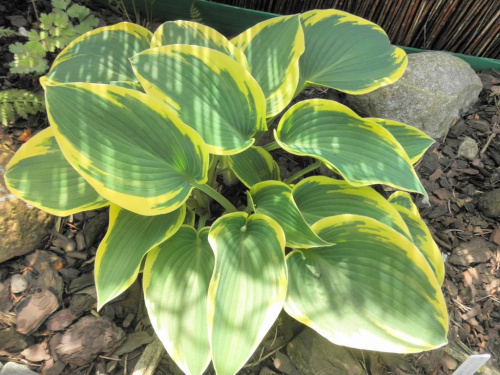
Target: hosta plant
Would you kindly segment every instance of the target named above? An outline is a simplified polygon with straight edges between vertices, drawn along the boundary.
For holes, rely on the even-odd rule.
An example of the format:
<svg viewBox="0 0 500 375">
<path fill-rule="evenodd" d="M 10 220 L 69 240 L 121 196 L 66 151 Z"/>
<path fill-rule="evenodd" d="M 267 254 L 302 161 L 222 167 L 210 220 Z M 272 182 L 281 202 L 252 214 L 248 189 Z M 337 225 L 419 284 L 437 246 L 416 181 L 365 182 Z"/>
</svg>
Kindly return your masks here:
<svg viewBox="0 0 500 375">
<path fill-rule="evenodd" d="M 298 15 L 279 17 L 262 22 L 230 40 L 209 27 L 186 21 L 166 22 L 153 33 L 129 22 L 97 29 L 74 40 L 59 55 L 43 81 L 50 127 L 37 134 L 19 150 L 9 165 L 5 178 L 12 192 L 33 205 L 60 216 L 109 206 L 109 228 L 96 254 L 95 275 L 99 308 L 127 289 L 142 271 L 145 302 L 154 328 L 169 354 L 186 374 L 202 374 L 211 361 L 218 374 L 234 374 L 246 363 L 283 308 L 287 313 L 336 344 L 363 349 L 405 353 L 427 350 L 446 344 L 448 316 L 440 289 L 445 274 L 439 251 L 408 192 L 426 195 L 412 166 L 433 141 L 405 124 L 383 119 L 361 117 L 340 103 L 322 99 L 307 99 L 290 106 L 293 99 L 306 87 L 322 86 L 353 94 L 363 94 L 396 81 L 403 73 L 408 62 L 404 51 L 391 45 L 380 27 L 350 14 L 334 10 L 317 10 Z M 318 162 L 283 182 L 272 154 L 287 152 L 297 159 L 304 155 Z M 340 178 L 312 176 L 295 183 L 301 175 L 323 163 Z M 240 180 L 245 191 L 229 196 L 220 174 Z M 371 184 L 384 184 L 398 190 L 386 200 Z M 275 121 L 274 141 L 265 145 L 257 142 Z"/>
</svg>

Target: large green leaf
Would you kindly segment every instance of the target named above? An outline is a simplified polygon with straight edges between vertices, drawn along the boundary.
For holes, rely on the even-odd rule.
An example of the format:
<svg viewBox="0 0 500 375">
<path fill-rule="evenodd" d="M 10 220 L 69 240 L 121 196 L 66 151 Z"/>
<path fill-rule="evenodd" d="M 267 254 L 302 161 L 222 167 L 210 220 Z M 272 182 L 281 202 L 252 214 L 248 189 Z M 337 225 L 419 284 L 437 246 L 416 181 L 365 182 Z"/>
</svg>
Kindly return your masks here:
<svg viewBox="0 0 500 375">
<path fill-rule="evenodd" d="M 115 25 L 98 28 L 75 39 L 58 55 L 46 77 L 50 80 L 58 82 L 77 82 L 108 83 L 112 81 L 132 81 L 136 79 L 128 59 L 139 52 L 149 48 L 152 32 L 136 24 L 123 22 Z"/>
<path fill-rule="evenodd" d="M 413 165 L 422 157 L 425 152 L 435 141 L 424 133 L 416 128 L 397 121 L 375 118 L 368 118 L 366 119 L 377 123 L 385 128 L 392 134 L 405 150 Z"/>
<path fill-rule="evenodd" d="M 295 105 L 284 114 L 275 133 L 275 137 L 280 146 L 289 152 L 294 154 L 314 157 L 322 161 L 339 172 L 346 181 L 355 186 L 374 184 L 384 184 L 404 190 L 414 191 L 425 195 L 426 193 L 419 180 L 405 151 L 392 135 L 380 125 L 360 117 L 346 106 L 333 101 L 321 99 L 314 99 L 300 102 Z"/>
<path fill-rule="evenodd" d="M 111 204 L 109 215 L 109 225 L 106 235 L 100 244 L 97 251 L 94 270 L 98 300 L 98 309 L 108 302 L 122 293 L 136 280 L 142 259 L 147 252 L 164 241 L 175 233 L 183 222 L 185 214 L 185 205 L 170 213 L 154 216 L 146 216 L 138 215 L 113 204 Z"/>
<path fill-rule="evenodd" d="M 323 176 L 313 176 L 300 181 L 293 189 L 293 199 L 309 226 L 324 218 L 337 215 L 348 214 L 367 216 L 379 221 L 411 239 L 411 235 L 404 221 L 394 207 L 382 196 L 373 189 L 369 187 L 354 187 L 342 180 L 336 180 Z"/>
<path fill-rule="evenodd" d="M 292 189 L 282 182 L 276 181 L 266 181 L 254 185 L 250 190 L 250 192 L 256 213 L 266 215 L 277 221 L 280 225 L 285 233 L 286 239 L 286 246 L 294 248 L 305 248 L 331 245 L 331 243 L 326 242 L 317 236 L 310 228 L 296 205 L 292 196 Z"/>
<path fill-rule="evenodd" d="M 314 329 L 335 344 L 369 350 L 408 353 L 429 350 L 446 344 L 448 321 L 445 301 L 433 271 L 420 251 L 404 236 L 374 219 L 355 215 L 340 215 L 321 220 L 312 227 L 320 237 L 328 241 L 336 242 L 336 246 L 294 251 L 287 256 L 289 286 L 285 309 L 291 316 Z"/>
<path fill-rule="evenodd" d="M 313 10 L 302 14 L 301 19 L 305 40 L 306 49 L 300 60 L 300 91 L 306 84 L 325 86 L 352 94 L 362 94 L 370 92 L 380 87 L 393 83 L 401 77 L 407 67 L 407 57 L 403 49 L 391 45 L 384 31 L 378 26 L 364 19 L 348 13 L 332 9 L 327 10 Z"/>
<path fill-rule="evenodd" d="M 230 56 L 248 69 L 248 63 L 246 58 L 242 51 L 234 46 L 225 36 L 214 29 L 205 25 L 195 22 L 180 20 L 177 21 L 169 21 L 164 23 L 157 28 L 154 33 L 151 42 L 151 48 L 159 47 L 167 45 L 178 44 L 186 44 L 207 47 L 224 53 Z"/>
<path fill-rule="evenodd" d="M 259 182 L 269 180 L 280 180 L 280 172 L 277 164 L 269 153 L 261 147 L 255 147 L 253 146 L 238 154 L 227 157 L 231 169 L 242 183 L 249 188 Z"/>
<path fill-rule="evenodd" d="M 185 374 L 202 374 L 210 362 L 210 348 L 208 336 L 207 305 L 207 299 L 208 289 L 214 266 L 214 258 L 212 250 L 208 242 L 208 228 L 203 228 L 197 233 L 192 227 L 182 226 L 174 235 L 147 255 L 144 271 L 143 285 L 145 300 L 151 322 L 157 334 L 171 357 Z"/>
<path fill-rule="evenodd" d="M 292 100 L 298 83 L 299 75 L 299 58 L 305 50 L 304 37 L 298 15 L 272 18 L 259 23 L 250 28 L 230 41 L 243 51 L 248 59 L 250 70 L 262 89 L 266 98 L 267 110 L 267 116 L 272 117 L 280 113 Z"/>
<path fill-rule="evenodd" d="M 251 146 L 254 142 L 253 135 L 258 131 L 266 130 L 265 113 L 265 98 L 257 82 L 243 66 L 224 53 L 204 47 L 187 45 L 169 45 L 147 50 L 138 54 L 131 59 L 136 75 L 147 93 L 164 101 L 178 115 L 181 120 L 199 133 L 206 143 L 210 153 L 228 155 L 240 152 Z"/>
<path fill-rule="evenodd" d="M 287 273 L 284 256 L 285 236 L 280 226 L 268 216 L 256 214 L 249 216 L 241 211 L 223 216 L 212 225 L 209 235 L 209 242 L 215 254 L 215 268 L 209 287 L 208 312 L 209 332 L 214 367 L 217 373 L 223 375 L 233 375 L 244 365 L 272 325 L 282 309 L 287 289 Z"/>
<path fill-rule="evenodd" d="M 110 201 L 130 211 L 143 215 L 156 215 L 170 212 L 181 206 L 188 197 L 194 185 L 207 182 L 208 156 L 204 142 L 196 132 L 181 122 L 173 112 L 161 102 L 137 91 L 109 85 L 82 83 L 69 83 L 46 87 L 47 111 L 54 133 L 63 153 L 72 166 L 104 197 Z"/>
<path fill-rule="evenodd" d="M 444 264 L 440 250 L 434 240 L 426 224 L 421 218 L 417 208 L 413 203 L 409 194 L 402 192 L 397 192 L 392 194 L 389 200 L 394 208 L 397 210 L 406 223 L 411 234 L 413 242 L 426 258 L 434 272 L 440 285 L 444 282 L 445 272 Z"/>
<path fill-rule="evenodd" d="M 52 128 L 49 127 L 34 136 L 18 150 L 9 163 L 5 177 L 6 184 L 10 191 L 23 200 L 54 215 L 65 216 L 87 210 L 96 209 L 107 205 L 110 203 L 99 195 L 76 171 L 66 160 L 60 150 L 53 133 Z"/>
</svg>

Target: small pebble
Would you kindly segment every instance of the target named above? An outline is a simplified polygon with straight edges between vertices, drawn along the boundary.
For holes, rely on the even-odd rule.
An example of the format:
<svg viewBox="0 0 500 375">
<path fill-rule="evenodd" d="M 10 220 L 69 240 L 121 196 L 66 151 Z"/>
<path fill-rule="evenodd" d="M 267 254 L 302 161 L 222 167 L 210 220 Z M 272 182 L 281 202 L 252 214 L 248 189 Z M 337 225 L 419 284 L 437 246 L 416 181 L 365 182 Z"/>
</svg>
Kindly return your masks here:
<svg viewBox="0 0 500 375">
<path fill-rule="evenodd" d="M 23 275 L 19 274 L 16 274 L 12 276 L 11 281 L 11 292 L 15 294 L 22 293 L 27 289 L 28 285 L 28 283 L 26 279 Z"/>
<path fill-rule="evenodd" d="M 458 156 L 472 161 L 473 160 L 477 157 L 479 150 L 478 146 L 475 140 L 469 137 L 465 137 L 465 138 L 461 143 L 459 146 L 458 152 Z"/>
</svg>

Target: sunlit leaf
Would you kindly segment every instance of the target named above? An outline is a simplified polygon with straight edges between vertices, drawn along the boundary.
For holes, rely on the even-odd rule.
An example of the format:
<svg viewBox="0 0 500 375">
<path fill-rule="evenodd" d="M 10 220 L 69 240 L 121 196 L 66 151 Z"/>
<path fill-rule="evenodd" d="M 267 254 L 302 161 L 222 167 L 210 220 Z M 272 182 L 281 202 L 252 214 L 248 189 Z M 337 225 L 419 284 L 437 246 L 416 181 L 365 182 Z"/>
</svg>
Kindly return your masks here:
<svg viewBox="0 0 500 375">
<path fill-rule="evenodd" d="M 266 181 L 254 185 L 250 190 L 254 206 L 257 213 L 266 215 L 277 221 L 280 225 L 285 233 L 286 239 L 286 246 L 294 248 L 305 248 L 329 245 L 330 244 L 317 236 L 310 228 L 296 205 L 292 196 L 292 189 L 282 182 L 276 181 Z"/>
<path fill-rule="evenodd" d="M 280 178 L 279 168 L 277 164 L 269 153 L 261 147 L 256 147 L 252 146 L 241 153 L 227 157 L 231 169 L 242 183 L 249 188 L 256 184 L 256 183 L 268 180 L 279 180 Z"/>
<path fill-rule="evenodd" d="M 293 251 L 287 257 L 289 276 L 289 286 L 285 309 L 291 316 L 314 329 L 335 344 L 369 350 L 402 353 L 418 352 L 433 349 L 446 344 L 447 340 L 448 319 L 445 300 L 432 270 L 422 253 L 404 236 L 374 219 L 355 215 L 339 215 L 321 220 L 312 227 L 322 239 L 336 242 L 335 246 Z"/>
<path fill-rule="evenodd" d="M 313 10 L 300 15 L 304 33 L 306 50 L 300 59 L 300 77 L 299 90 L 308 84 L 328 87 L 352 94 L 362 94 L 370 92 L 380 87 L 393 83 L 401 77 L 407 67 L 407 58 L 405 52 L 401 48 L 392 46 L 383 30 L 375 24 L 357 16 L 338 10 L 329 9 L 325 10 Z"/>
<path fill-rule="evenodd" d="M 58 216 L 66 216 L 83 211 L 99 208 L 108 205 L 108 201 L 98 194 L 93 187 L 89 185 L 65 159 L 59 147 L 53 134 L 52 128 L 48 127 L 34 136 L 18 150 L 9 163 L 5 177 L 6 184 L 10 191 L 32 205 Z"/>
<path fill-rule="evenodd" d="M 284 256 L 285 237 L 282 229 L 275 221 L 264 215 L 257 214 L 249 216 L 241 211 L 223 216 L 212 225 L 209 235 L 209 241 L 215 255 L 215 268 L 209 287 L 208 312 L 209 334 L 214 368 L 218 374 L 236 374 L 250 357 L 274 322 L 282 309 L 287 287 L 287 274 Z"/>
<path fill-rule="evenodd" d="M 151 249 L 160 244 L 175 233 L 183 223 L 185 212 L 185 205 L 170 213 L 153 216 L 146 216 L 138 215 L 112 204 L 109 213 L 109 226 L 105 237 L 101 242 L 97 251 L 95 263 L 95 276 L 98 301 L 98 309 L 108 302 L 122 293 L 136 280 L 142 259 Z"/>
<path fill-rule="evenodd" d="M 210 348 L 208 334 L 207 309 L 207 293 L 214 266 L 214 256 L 208 241 L 208 228 L 204 228 L 197 232 L 191 227 L 183 225 L 174 235 L 157 248 L 148 253 L 145 264 L 143 285 L 146 305 L 151 322 L 157 334 L 170 356 L 185 374 L 201 375 L 210 362 Z"/>
<path fill-rule="evenodd" d="M 292 154 L 315 157 L 339 172 L 346 181 L 355 186 L 360 186 L 374 184 L 383 184 L 402 189 L 427 194 L 422 186 L 405 151 L 392 135 L 380 125 L 362 118 L 347 107 L 339 103 L 323 99 L 313 99 L 300 102 L 289 109 L 283 116 L 275 133 L 275 137 L 280 146 Z"/>
<path fill-rule="evenodd" d="M 170 212 L 181 206 L 189 196 L 194 184 L 203 184 L 207 181 L 208 155 L 203 141 L 198 134 L 179 120 L 163 103 L 137 91 L 109 85 L 81 83 L 69 83 L 46 87 L 47 111 L 54 133 L 63 153 L 72 166 L 104 197 L 127 210 L 143 215 L 156 215 Z"/>
<path fill-rule="evenodd" d="M 135 72 L 146 93 L 162 100 L 177 114 L 182 121 L 198 132 L 206 143 L 210 153 L 229 155 L 240 152 L 251 146 L 254 141 L 253 136 L 258 131 L 266 130 L 265 113 L 265 98 L 257 82 L 243 66 L 224 53 L 204 47 L 187 45 L 170 45 L 147 50 L 135 56 L 131 59 Z"/>
<path fill-rule="evenodd" d="M 250 28 L 231 40 L 237 47 L 243 51 L 248 59 L 251 72 L 261 87 L 266 98 L 267 117 L 271 117 L 280 113 L 292 100 L 297 87 L 299 76 L 299 58 L 304 51 L 304 36 L 298 15 L 272 18 L 259 23 Z"/>
</svg>

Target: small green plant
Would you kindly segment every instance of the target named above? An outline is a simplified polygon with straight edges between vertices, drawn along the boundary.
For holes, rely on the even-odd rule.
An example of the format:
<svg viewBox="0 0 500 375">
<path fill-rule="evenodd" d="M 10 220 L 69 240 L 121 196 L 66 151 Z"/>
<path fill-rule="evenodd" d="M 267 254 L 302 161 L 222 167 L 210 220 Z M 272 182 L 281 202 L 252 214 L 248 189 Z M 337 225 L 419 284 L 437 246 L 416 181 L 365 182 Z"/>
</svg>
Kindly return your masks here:
<svg viewBox="0 0 500 375">
<path fill-rule="evenodd" d="M 441 289 L 445 269 L 439 251 L 408 192 L 426 194 L 412 166 L 433 141 L 423 133 L 404 124 L 388 120 L 361 117 L 338 102 L 313 98 L 288 106 L 305 87 L 322 86 L 360 95 L 398 80 L 408 64 L 404 51 L 391 45 L 380 27 L 356 16 L 334 10 L 316 10 L 299 15 L 278 17 L 258 24 L 230 40 L 213 29 L 194 22 L 180 21 L 163 23 L 154 34 L 136 24 L 124 23 L 94 30 L 78 38 L 60 53 L 43 81 L 50 127 L 35 135 L 14 155 L 5 176 L 9 189 L 20 198 L 55 215 L 62 215 L 109 206 L 110 225 L 96 255 L 95 274 L 99 308 L 126 290 L 143 270 L 144 298 L 153 327 L 170 355 L 186 374 L 202 374 L 211 360 L 218 375 L 233 375 L 246 363 L 282 310 L 336 344 L 371 350 L 408 353 L 432 349 L 446 344 L 448 317 Z M 272 150 L 315 158 L 317 162 L 282 182 Z M 227 181 L 235 177 L 246 187 L 236 196 L 225 196 L 227 190 L 217 177 L 223 172 Z M 336 173 L 340 179 L 314 176 L 295 181 L 322 163 Z M 260 146 L 256 142 L 274 121 L 279 121 L 273 134 L 276 141 Z M 385 184 L 400 190 L 386 199 L 371 188 L 370 184 Z"/>
<path fill-rule="evenodd" d="M 0 91 L 0 123 L 5 126 L 14 123 L 19 118 L 28 119 L 28 116 L 36 114 L 45 110 L 44 98 L 43 94 L 37 94 L 26 90 L 11 89 Z"/>
<path fill-rule="evenodd" d="M 11 73 L 26 74 L 34 72 L 41 74 L 45 72 L 48 68 L 48 63 L 45 57 L 47 52 L 53 52 L 58 49 L 62 49 L 78 36 L 83 34 L 93 29 L 98 23 L 98 19 L 91 15 L 89 9 L 83 6 L 76 4 L 70 6 L 71 0 L 52 0 L 53 11 L 49 14 L 43 13 L 40 16 L 40 30 L 30 30 L 27 35 L 28 37 L 28 42 L 24 43 L 17 42 L 9 46 L 10 52 L 14 54 L 14 60 L 10 64 L 10 69 Z"/>
<path fill-rule="evenodd" d="M 12 37 L 20 35 L 19 34 L 19 33 L 13 30 L 2 27 L 0 27 L 0 38 L 8 37 Z"/>
</svg>

